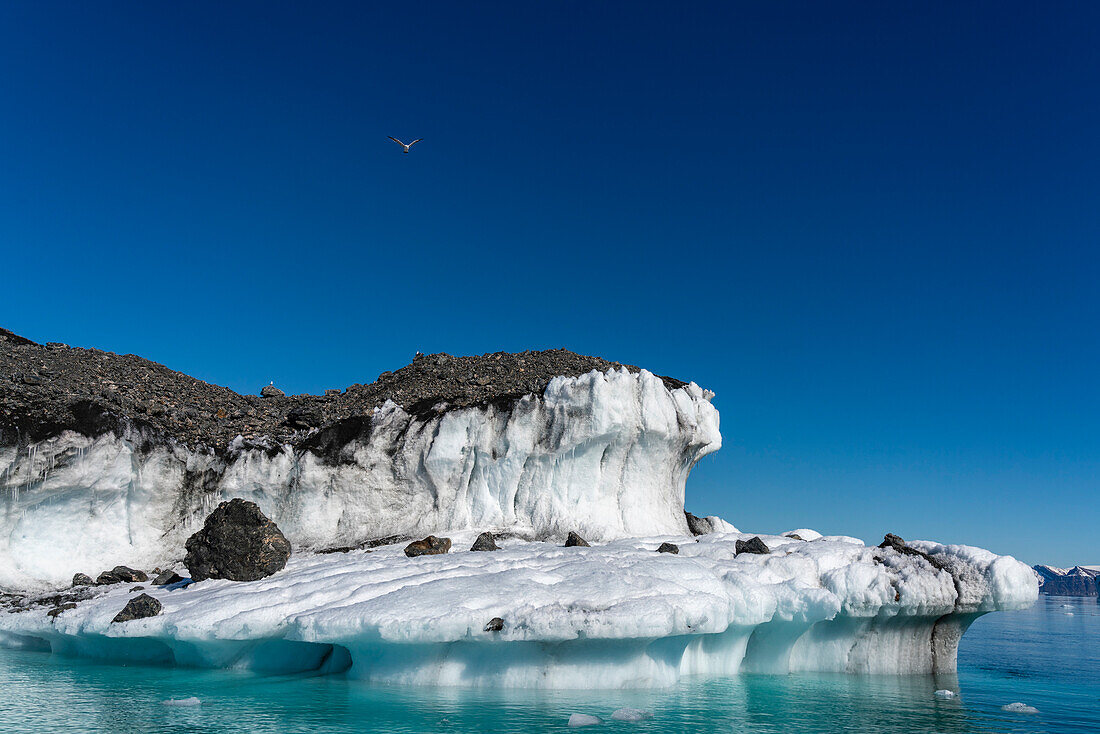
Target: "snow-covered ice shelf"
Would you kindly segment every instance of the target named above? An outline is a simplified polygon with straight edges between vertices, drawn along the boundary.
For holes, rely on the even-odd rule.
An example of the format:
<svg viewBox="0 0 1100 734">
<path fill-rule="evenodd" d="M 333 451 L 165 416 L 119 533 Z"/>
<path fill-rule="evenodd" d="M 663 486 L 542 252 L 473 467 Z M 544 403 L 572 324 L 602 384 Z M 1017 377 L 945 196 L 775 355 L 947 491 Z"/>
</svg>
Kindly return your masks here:
<svg viewBox="0 0 1100 734">
<path fill-rule="evenodd" d="M 43 606 L 0 617 L 0 642 L 101 658 L 276 671 L 318 670 L 386 683 L 567 688 L 667 687 L 684 676 L 757 672 L 822 671 L 864 673 L 953 672 L 959 638 L 973 620 L 986 612 L 1027 607 L 1038 597 L 1035 576 L 1025 564 L 975 548 L 919 542 L 910 545 L 934 556 L 943 570 L 923 558 L 837 536 L 801 541 L 779 536 L 761 536 L 772 553 L 735 555 L 735 540 L 753 537 L 739 533 L 623 539 L 587 548 L 506 539 L 500 552 L 467 552 L 474 533 L 458 532 L 451 554 L 406 559 L 400 545 L 329 555 L 296 554 L 283 571 L 257 582 L 207 581 L 179 590 L 145 589 L 164 604 L 161 616 L 110 624 L 130 596 L 130 584 L 119 585 L 51 619 Z M 680 555 L 654 552 L 662 540 L 679 543 Z M 485 624 L 495 616 L 505 620 L 502 632 L 485 632 Z"/>
</svg>

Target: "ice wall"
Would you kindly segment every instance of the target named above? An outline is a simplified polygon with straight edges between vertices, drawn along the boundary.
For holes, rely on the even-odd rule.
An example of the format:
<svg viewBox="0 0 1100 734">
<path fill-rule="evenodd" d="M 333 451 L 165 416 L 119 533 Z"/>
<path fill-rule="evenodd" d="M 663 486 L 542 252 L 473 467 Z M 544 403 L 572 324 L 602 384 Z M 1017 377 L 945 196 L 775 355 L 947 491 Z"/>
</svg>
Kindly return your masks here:
<svg viewBox="0 0 1100 734">
<path fill-rule="evenodd" d="M 509 530 L 544 537 L 576 530 L 592 540 L 687 532 L 683 513 L 685 480 L 696 461 L 721 446 L 717 410 L 710 404 L 711 395 L 694 384 L 670 390 L 652 373 L 622 370 L 553 379 L 541 396 L 529 395 L 508 403 L 411 415 L 391 402 L 374 412 L 367 432 L 340 446 L 313 451 L 291 446 L 249 446 L 238 440 L 226 456 L 197 452 L 135 434 L 88 437 L 71 432 L 25 447 L 0 447 L 0 587 L 23 589 L 66 584 L 76 571 L 93 574 L 119 564 L 150 568 L 181 557 L 184 540 L 219 502 L 236 496 L 256 501 L 299 549 L 353 545 L 372 538 L 471 529 Z"/>
</svg>

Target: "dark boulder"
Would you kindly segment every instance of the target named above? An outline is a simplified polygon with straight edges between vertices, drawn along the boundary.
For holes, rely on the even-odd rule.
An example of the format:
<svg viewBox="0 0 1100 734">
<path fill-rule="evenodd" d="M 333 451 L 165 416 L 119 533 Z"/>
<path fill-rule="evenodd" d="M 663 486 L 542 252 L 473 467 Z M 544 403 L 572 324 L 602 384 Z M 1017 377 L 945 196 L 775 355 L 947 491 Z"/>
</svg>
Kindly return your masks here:
<svg viewBox="0 0 1100 734">
<path fill-rule="evenodd" d="M 473 551 L 493 551 L 500 550 L 499 546 L 496 544 L 494 536 L 491 532 L 483 532 L 477 537 L 470 550 Z"/>
<path fill-rule="evenodd" d="M 502 630 L 504 626 L 504 619 L 497 617 L 490 620 L 484 627 L 484 631 L 489 632 L 498 632 Z"/>
<path fill-rule="evenodd" d="M 783 536 L 785 537 L 800 541 L 804 541 L 804 539 L 799 535 L 794 533 L 790 533 Z"/>
<path fill-rule="evenodd" d="M 112 572 L 108 571 L 104 571 L 98 575 L 95 581 L 95 585 L 99 586 L 116 584 L 122 582 L 121 578 Z"/>
<path fill-rule="evenodd" d="M 669 542 L 663 542 L 657 549 L 657 553 L 666 553 L 677 554 L 679 553 L 679 549 L 677 545 Z"/>
<path fill-rule="evenodd" d="M 156 576 L 152 583 L 157 586 L 163 586 L 179 582 L 183 580 L 182 576 L 175 572 L 167 569 Z"/>
<path fill-rule="evenodd" d="M 65 611 L 77 608 L 77 604 L 72 602 L 68 602 L 55 607 L 46 612 L 48 617 L 55 618 Z"/>
<path fill-rule="evenodd" d="M 450 549 L 452 544 L 450 538 L 440 538 L 430 535 L 421 540 L 415 541 L 406 546 L 404 550 L 405 555 L 411 558 L 426 555 L 446 554 Z"/>
<path fill-rule="evenodd" d="M 138 591 L 142 591 L 146 588 L 145 587 L 140 585 L 138 585 L 131 588 L 129 593 L 134 593 Z"/>
<path fill-rule="evenodd" d="M 696 536 L 709 534 L 714 531 L 711 521 L 705 518 L 701 518 L 689 512 L 685 512 L 685 516 L 690 532 Z"/>
<path fill-rule="evenodd" d="M 590 547 L 590 544 L 585 539 L 575 532 L 570 531 L 564 545 L 566 547 Z"/>
<path fill-rule="evenodd" d="M 270 384 L 261 388 L 260 395 L 266 398 L 285 397 L 285 392 L 271 384 Z"/>
<path fill-rule="evenodd" d="M 223 502 L 207 517 L 203 528 L 188 539 L 185 545 L 187 552 L 184 562 L 194 582 L 209 579 L 226 579 L 236 581 L 255 581 L 271 575 L 284 568 L 291 554 L 291 546 L 276 524 L 266 517 L 255 503 L 236 498 L 227 502 Z"/>
<path fill-rule="evenodd" d="M 162 610 L 162 604 L 156 599 L 144 593 L 128 601 L 124 608 L 113 618 L 112 624 L 138 619 L 151 617 L 159 615 Z"/>
<path fill-rule="evenodd" d="M 123 566 L 117 566 L 108 573 L 118 578 L 123 582 L 144 582 L 148 580 L 148 576 L 144 571 L 138 570 Z"/>
<path fill-rule="evenodd" d="M 757 536 L 747 541 L 737 540 L 735 544 L 735 551 L 738 556 L 743 553 L 760 554 L 769 554 L 770 550 L 766 544 Z"/>
<path fill-rule="evenodd" d="M 911 547 L 906 544 L 903 538 L 891 533 L 884 535 L 884 540 L 878 547 L 884 549 L 891 549 L 901 554 L 906 555 L 918 556 L 924 559 L 935 568 L 941 570 L 946 570 L 946 564 L 942 561 L 926 553 Z"/>
<path fill-rule="evenodd" d="M 72 587 L 85 586 L 90 586 L 95 584 L 95 581 L 88 575 L 82 573 L 78 573 L 73 576 Z"/>
</svg>

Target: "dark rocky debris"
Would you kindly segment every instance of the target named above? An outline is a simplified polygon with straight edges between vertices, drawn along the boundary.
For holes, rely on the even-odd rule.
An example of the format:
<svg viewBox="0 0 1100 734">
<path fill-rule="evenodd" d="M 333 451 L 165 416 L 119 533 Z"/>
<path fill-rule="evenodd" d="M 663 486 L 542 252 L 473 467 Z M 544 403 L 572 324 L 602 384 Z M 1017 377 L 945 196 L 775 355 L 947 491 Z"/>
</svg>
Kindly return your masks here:
<svg viewBox="0 0 1100 734">
<path fill-rule="evenodd" d="M 657 549 L 657 553 L 664 553 L 679 554 L 679 547 L 675 544 L 668 542 L 663 542 Z"/>
<path fill-rule="evenodd" d="M 152 582 L 154 586 L 164 586 L 184 580 L 179 574 L 173 571 L 168 570 L 162 572 L 155 577 Z"/>
<path fill-rule="evenodd" d="M 885 549 L 891 549 L 904 555 L 909 555 L 918 556 L 924 559 L 935 568 L 941 570 L 946 570 L 946 564 L 942 561 L 924 552 L 908 546 L 902 538 L 894 534 L 889 533 L 884 536 L 884 541 L 877 547 Z"/>
<path fill-rule="evenodd" d="M 488 622 L 484 627 L 484 631 L 489 632 L 498 632 L 503 630 L 504 624 L 504 619 L 497 617 L 495 617 Z"/>
<path fill-rule="evenodd" d="M 452 543 L 449 538 L 440 538 L 430 535 L 421 540 L 415 541 L 406 546 L 404 550 L 405 555 L 411 558 L 426 555 L 446 554 L 450 550 Z"/>
<path fill-rule="evenodd" d="M 187 553 L 184 562 L 194 582 L 212 578 L 239 581 L 253 581 L 267 577 L 284 568 L 291 554 L 290 544 L 274 522 L 267 518 L 255 503 L 236 498 L 227 502 L 222 502 L 207 518 L 202 529 L 190 537 L 185 544 Z"/>
<path fill-rule="evenodd" d="M 794 533 L 790 533 L 790 534 L 785 535 L 785 537 L 805 542 L 803 538 L 799 535 Z"/>
<path fill-rule="evenodd" d="M 91 586 L 96 582 L 89 576 L 82 573 L 78 573 L 73 576 L 72 587 L 87 586 Z"/>
<path fill-rule="evenodd" d="M 124 566 L 116 566 L 113 570 L 101 572 L 95 581 L 95 584 L 100 586 L 126 582 L 143 582 L 148 580 L 148 576 L 145 572 Z M 74 577 L 74 585 L 76 578 Z"/>
<path fill-rule="evenodd" d="M 124 622 L 138 619 L 151 617 L 159 615 L 163 608 L 160 601 L 144 593 L 128 601 L 124 608 L 113 618 L 112 624 Z"/>
<path fill-rule="evenodd" d="M 737 540 L 735 544 L 735 552 L 738 556 L 743 553 L 760 554 L 768 554 L 771 552 L 767 545 L 757 536 L 747 541 Z"/>
<path fill-rule="evenodd" d="M 590 544 L 585 539 L 575 532 L 570 531 L 564 545 L 566 547 L 590 547 Z"/>
<path fill-rule="evenodd" d="M 714 530 L 712 524 L 708 519 L 699 517 L 689 512 L 685 512 L 685 516 L 690 531 L 693 535 L 697 536 L 709 534 Z"/>
<path fill-rule="evenodd" d="M 559 349 L 460 357 L 443 354 L 416 355 L 412 363 L 393 372 L 383 372 L 374 383 L 352 385 L 343 391 L 327 390 L 324 396 L 305 395 L 285 396 L 279 388 L 265 389 L 267 397 L 244 395 L 191 377 L 140 357 L 60 345 L 42 346 L 0 328 L 0 440 L 12 443 L 43 439 L 69 429 L 91 436 L 134 429 L 150 440 L 172 439 L 183 445 L 223 452 L 238 434 L 247 441 L 289 443 L 323 453 L 326 446 L 353 438 L 368 427 L 372 410 L 391 399 L 413 414 L 428 414 L 439 406 L 458 407 L 512 402 L 526 394 L 541 394 L 552 378 L 623 367 L 635 372 L 640 368 Z M 680 380 L 662 378 L 671 389 L 685 385 Z M 321 434 L 306 442 L 306 434 L 319 429 Z"/>
<path fill-rule="evenodd" d="M 77 604 L 73 602 L 67 602 L 53 608 L 46 613 L 48 617 L 55 618 L 65 611 L 77 608 Z"/>
<path fill-rule="evenodd" d="M 500 550 L 499 546 L 496 544 L 494 536 L 491 532 L 480 533 L 471 547 L 470 551 L 493 551 Z"/>
</svg>

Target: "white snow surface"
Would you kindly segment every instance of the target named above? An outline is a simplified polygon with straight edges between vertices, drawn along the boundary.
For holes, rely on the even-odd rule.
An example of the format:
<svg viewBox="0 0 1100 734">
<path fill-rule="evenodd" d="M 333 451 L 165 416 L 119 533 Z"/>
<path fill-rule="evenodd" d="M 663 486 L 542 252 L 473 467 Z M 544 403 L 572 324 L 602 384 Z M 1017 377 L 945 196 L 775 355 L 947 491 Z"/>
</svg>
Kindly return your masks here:
<svg viewBox="0 0 1100 734">
<path fill-rule="evenodd" d="M 770 555 L 735 554 L 735 542 L 750 534 L 670 535 L 618 540 L 588 548 L 506 538 L 497 552 L 467 552 L 475 532 L 456 533 L 452 553 L 408 559 L 401 544 L 339 554 L 296 553 L 283 571 L 257 582 L 206 581 L 173 591 L 144 585 L 164 605 L 160 616 L 114 624 L 110 622 L 131 596 L 131 583 L 105 587 L 103 593 L 51 619 L 48 604 L 17 613 L 0 613 L 0 643 L 93 657 L 286 672 L 338 672 L 374 682 L 426 685 L 565 688 L 664 687 L 688 675 L 805 671 L 868 673 L 953 672 L 958 640 L 972 620 L 986 612 L 1024 608 L 1037 599 L 1037 584 L 1028 565 L 968 546 L 914 543 L 944 562 L 951 572 L 937 569 L 920 557 L 867 546 L 848 537 L 826 537 L 810 542 L 763 534 Z M 656 553 L 662 540 L 679 543 L 680 555 Z M 502 632 L 484 632 L 485 623 L 496 616 L 506 621 Z"/>
<path fill-rule="evenodd" d="M 554 378 L 541 396 L 528 395 L 509 408 L 493 406 L 450 410 L 427 418 L 415 418 L 391 401 L 374 412 L 369 436 L 348 446 L 338 462 L 286 446 L 251 447 L 238 437 L 226 458 L 162 443 L 142 449 L 147 436 L 109 434 L 93 439 L 72 432 L 23 448 L 0 446 L 0 589 L 40 589 L 66 585 L 78 571 L 93 576 L 118 564 L 149 569 L 182 559 L 184 541 L 221 501 L 239 497 L 256 502 L 298 549 L 356 545 L 370 539 L 401 535 L 443 534 L 465 529 L 509 531 L 539 538 L 563 536 L 571 529 L 592 540 L 688 532 L 683 512 L 685 480 L 697 460 L 721 446 L 718 413 L 709 400 L 714 396 L 693 383 L 670 391 L 653 373 L 622 370 Z"/>
</svg>

